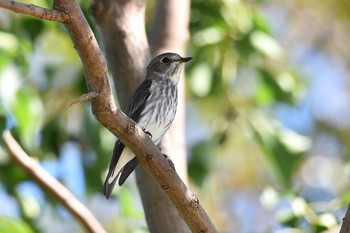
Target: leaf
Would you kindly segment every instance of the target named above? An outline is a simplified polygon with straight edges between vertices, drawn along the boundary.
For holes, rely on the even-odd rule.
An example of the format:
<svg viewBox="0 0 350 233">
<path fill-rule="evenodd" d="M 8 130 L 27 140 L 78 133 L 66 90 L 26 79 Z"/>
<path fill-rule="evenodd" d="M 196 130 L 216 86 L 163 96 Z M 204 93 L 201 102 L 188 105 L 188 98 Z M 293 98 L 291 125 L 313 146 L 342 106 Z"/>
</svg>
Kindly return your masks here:
<svg viewBox="0 0 350 233">
<path fill-rule="evenodd" d="M 251 34 L 250 39 L 252 44 L 255 48 L 255 49 L 259 51 L 266 56 L 272 59 L 279 60 L 283 58 L 285 53 L 284 51 L 277 41 L 264 32 L 260 31 L 256 31 Z"/>
<path fill-rule="evenodd" d="M 191 77 L 189 81 L 190 87 L 192 91 L 196 96 L 201 97 L 208 95 L 211 89 L 212 83 L 212 73 L 210 68 L 207 64 L 201 63 L 203 64 L 198 64 L 192 71 L 190 77 Z"/>
<path fill-rule="evenodd" d="M 306 137 L 300 135 L 288 129 L 283 128 L 275 122 L 267 119 L 261 115 L 257 115 L 251 119 L 252 127 L 255 134 L 255 138 L 262 148 L 265 154 L 279 175 L 280 179 L 286 187 L 290 187 L 292 182 L 293 172 L 297 163 L 301 160 L 304 153 L 310 149 L 311 145 L 311 141 Z"/>
<path fill-rule="evenodd" d="M 0 217 L 0 232 L 9 233 L 34 233 L 34 232 L 23 220 L 12 218 L 1 216 Z"/>
<path fill-rule="evenodd" d="M 44 113 L 43 104 L 39 97 L 37 95 L 36 91 L 30 88 L 25 88 L 19 90 L 16 95 L 11 107 L 18 124 L 17 125 L 18 132 L 20 133 L 21 140 L 27 148 L 31 149 L 35 148 L 36 143 L 35 142 L 36 137 L 39 130 L 44 117 Z"/>
<path fill-rule="evenodd" d="M 258 89 L 256 97 L 259 102 L 263 103 L 275 101 L 279 101 L 284 102 L 289 104 L 293 104 L 295 99 L 296 85 L 293 78 L 290 73 L 283 73 L 279 75 L 274 75 L 271 71 L 264 69 L 258 69 L 261 78 L 260 89 Z"/>
<path fill-rule="evenodd" d="M 199 186 L 202 186 L 205 179 L 210 170 L 211 165 L 214 159 L 214 150 L 215 146 L 213 141 L 209 140 L 210 141 L 204 141 L 197 144 L 192 148 L 191 159 L 188 165 L 189 173 L 190 178 Z"/>
<path fill-rule="evenodd" d="M 138 211 L 135 207 L 134 201 L 130 192 L 125 189 L 120 189 L 118 195 L 120 199 L 121 208 L 123 212 L 123 216 L 134 217 L 138 218 L 142 218 L 144 216 L 143 212 Z"/>
<path fill-rule="evenodd" d="M 7 119 L 4 107 L 1 104 L 0 106 L 0 133 L 2 133 L 6 128 L 6 119 Z"/>
<path fill-rule="evenodd" d="M 30 17 L 26 17 L 22 19 L 22 25 L 23 27 L 29 35 L 31 40 L 34 41 L 36 38 L 42 31 L 44 27 L 44 23 L 43 20 L 38 19 Z"/>
</svg>

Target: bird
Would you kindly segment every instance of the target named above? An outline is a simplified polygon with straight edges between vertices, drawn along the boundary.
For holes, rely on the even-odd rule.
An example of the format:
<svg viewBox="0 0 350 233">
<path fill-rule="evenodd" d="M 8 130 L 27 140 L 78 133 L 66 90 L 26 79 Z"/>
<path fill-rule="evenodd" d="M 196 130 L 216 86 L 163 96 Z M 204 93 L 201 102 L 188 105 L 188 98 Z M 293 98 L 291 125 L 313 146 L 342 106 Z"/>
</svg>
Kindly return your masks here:
<svg viewBox="0 0 350 233">
<path fill-rule="evenodd" d="M 127 106 L 125 114 L 138 124 L 142 128 L 145 133 L 149 135 L 154 143 L 158 145 L 164 135 L 168 130 L 172 123 L 176 113 L 177 105 L 177 86 L 185 63 L 191 60 L 193 57 L 182 57 L 175 53 L 168 52 L 159 55 L 152 59 L 146 69 L 146 76 L 143 82 L 137 88 Z M 138 165 L 136 157 L 126 148 L 122 141 L 118 139 L 115 143 L 108 173 L 103 186 L 103 193 L 108 200 L 110 197 L 116 182 L 118 181 L 119 186 L 122 186 L 126 180 Z"/>
</svg>

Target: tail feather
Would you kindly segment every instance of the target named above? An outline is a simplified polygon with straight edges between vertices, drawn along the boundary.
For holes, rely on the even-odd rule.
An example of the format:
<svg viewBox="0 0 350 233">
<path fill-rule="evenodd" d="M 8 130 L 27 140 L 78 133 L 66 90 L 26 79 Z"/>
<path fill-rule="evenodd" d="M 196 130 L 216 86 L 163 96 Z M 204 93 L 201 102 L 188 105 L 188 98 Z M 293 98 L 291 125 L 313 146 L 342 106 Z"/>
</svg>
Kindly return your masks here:
<svg viewBox="0 0 350 233">
<path fill-rule="evenodd" d="M 108 200 L 110 197 L 117 180 L 120 187 L 126 180 L 136 167 L 138 163 L 137 162 L 136 157 L 132 154 L 130 150 L 128 150 L 122 142 L 118 140 L 115 144 L 111 161 L 109 166 L 109 170 L 103 186 L 103 193 Z"/>
<path fill-rule="evenodd" d="M 110 197 L 116 182 L 118 180 L 118 176 L 121 174 L 118 174 L 110 184 L 108 181 L 109 177 L 108 175 L 105 181 L 103 188 L 103 194 L 105 195 L 106 199 L 109 199 Z"/>
<path fill-rule="evenodd" d="M 127 163 L 123 168 L 121 171 L 121 174 L 120 174 L 118 182 L 119 186 L 122 186 L 131 173 L 132 173 L 138 164 L 136 157 L 135 157 Z"/>
<path fill-rule="evenodd" d="M 110 163 L 109 168 L 108 174 L 105 180 L 103 188 L 103 194 L 105 195 L 107 199 L 109 199 L 115 184 L 118 179 L 118 178 L 120 175 L 120 171 L 116 171 L 116 167 L 123 151 L 125 147 L 125 146 L 121 141 L 117 140 L 114 147 L 112 158 Z M 118 173 L 115 177 L 114 174 L 115 172 L 119 172 Z M 112 181 L 110 180 L 113 179 Z"/>
</svg>

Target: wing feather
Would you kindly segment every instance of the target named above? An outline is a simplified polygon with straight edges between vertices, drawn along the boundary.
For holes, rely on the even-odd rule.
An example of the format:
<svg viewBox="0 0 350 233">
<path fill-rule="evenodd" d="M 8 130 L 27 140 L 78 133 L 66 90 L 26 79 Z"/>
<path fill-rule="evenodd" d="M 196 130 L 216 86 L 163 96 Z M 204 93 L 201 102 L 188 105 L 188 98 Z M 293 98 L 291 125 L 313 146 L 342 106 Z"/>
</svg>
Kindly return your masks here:
<svg viewBox="0 0 350 233">
<path fill-rule="evenodd" d="M 128 116 L 137 123 L 142 112 L 145 107 L 146 103 L 149 98 L 151 94 L 151 90 L 152 80 L 148 79 L 145 79 L 136 90 L 125 112 L 127 116 Z"/>
</svg>

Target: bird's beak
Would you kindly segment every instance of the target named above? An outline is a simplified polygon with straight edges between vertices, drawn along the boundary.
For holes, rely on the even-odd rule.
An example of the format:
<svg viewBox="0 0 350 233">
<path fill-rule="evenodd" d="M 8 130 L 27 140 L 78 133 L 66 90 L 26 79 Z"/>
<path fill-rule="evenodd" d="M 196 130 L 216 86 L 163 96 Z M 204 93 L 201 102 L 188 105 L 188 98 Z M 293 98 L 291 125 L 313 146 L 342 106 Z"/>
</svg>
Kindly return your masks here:
<svg viewBox="0 0 350 233">
<path fill-rule="evenodd" d="M 181 63 L 190 61 L 192 58 L 193 57 L 184 57 L 186 58 L 181 58 L 180 63 L 181 61 Z"/>
</svg>

